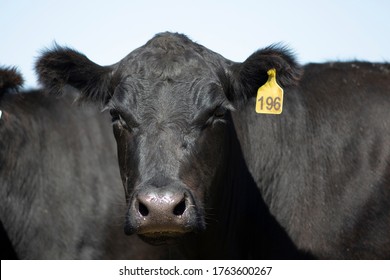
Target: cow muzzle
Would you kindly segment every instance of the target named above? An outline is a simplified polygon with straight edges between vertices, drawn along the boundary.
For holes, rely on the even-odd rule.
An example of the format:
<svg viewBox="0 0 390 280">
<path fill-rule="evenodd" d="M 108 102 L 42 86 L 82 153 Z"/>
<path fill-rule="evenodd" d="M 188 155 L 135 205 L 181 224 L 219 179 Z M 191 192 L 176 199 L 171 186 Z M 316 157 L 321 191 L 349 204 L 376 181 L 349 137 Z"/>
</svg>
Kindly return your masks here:
<svg viewBox="0 0 390 280">
<path fill-rule="evenodd" d="M 170 243 L 174 243 L 186 234 L 195 231 L 199 228 L 198 222 L 198 213 L 193 199 L 189 191 L 182 188 L 174 188 L 166 187 L 160 188 L 152 187 L 148 187 L 136 192 L 135 192 L 130 202 L 125 228 L 125 233 L 130 235 L 135 233 L 139 235 L 141 239 L 150 244 L 154 245 L 158 245 Z"/>
</svg>

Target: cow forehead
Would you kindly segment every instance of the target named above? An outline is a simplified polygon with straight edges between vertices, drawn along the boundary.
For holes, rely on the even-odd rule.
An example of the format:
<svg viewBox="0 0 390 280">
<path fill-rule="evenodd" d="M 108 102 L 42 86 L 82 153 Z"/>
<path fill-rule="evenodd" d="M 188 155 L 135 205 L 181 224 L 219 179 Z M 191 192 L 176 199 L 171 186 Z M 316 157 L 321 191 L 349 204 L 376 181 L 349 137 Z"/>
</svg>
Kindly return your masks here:
<svg viewBox="0 0 390 280">
<path fill-rule="evenodd" d="M 183 116 L 190 115 L 184 112 L 201 110 L 205 107 L 214 106 L 225 101 L 221 83 L 218 76 L 219 67 L 222 57 L 212 52 L 204 47 L 193 42 L 183 35 L 167 33 L 156 36 L 143 46 L 133 51 L 118 64 L 116 74 L 120 81 L 114 94 L 112 101 L 116 108 L 121 107 L 125 110 L 131 109 L 133 113 L 140 112 L 152 112 L 165 111 L 164 115 L 176 114 L 181 112 Z"/>
<path fill-rule="evenodd" d="M 133 78 L 149 80 L 166 80 L 187 83 L 192 82 L 193 78 L 211 77 L 216 76 L 213 69 L 209 66 L 203 58 L 197 54 L 190 51 L 184 53 L 166 52 L 154 49 L 152 50 L 146 50 L 139 54 L 133 54 L 128 57 L 122 62 L 119 70 L 121 75 L 132 76 Z"/>
<path fill-rule="evenodd" d="M 167 79 L 184 82 L 189 82 L 194 78 L 215 76 L 215 64 L 209 60 L 219 60 L 220 57 L 204 47 L 193 42 L 183 35 L 169 33 L 158 35 L 152 39 L 143 46 L 137 49 L 132 52 L 120 62 L 119 70 L 121 74 L 130 75 L 142 79 Z"/>
<path fill-rule="evenodd" d="M 194 78 L 190 81 L 186 82 L 160 79 L 140 79 L 129 76 L 122 80 L 116 90 L 110 102 L 110 106 L 121 111 L 131 111 L 132 114 L 142 119 L 146 116 L 159 116 L 164 119 L 176 119 L 180 118 L 191 119 L 200 111 L 220 105 L 226 102 L 226 99 L 220 84 L 214 80 L 209 78 Z"/>
</svg>

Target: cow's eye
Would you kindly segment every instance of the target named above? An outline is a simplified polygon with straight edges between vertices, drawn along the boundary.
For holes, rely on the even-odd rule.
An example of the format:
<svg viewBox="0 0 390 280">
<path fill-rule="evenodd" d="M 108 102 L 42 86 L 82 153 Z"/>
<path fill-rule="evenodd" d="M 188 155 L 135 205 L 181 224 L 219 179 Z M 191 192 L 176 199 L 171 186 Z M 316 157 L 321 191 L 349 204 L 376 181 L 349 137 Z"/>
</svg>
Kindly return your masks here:
<svg viewBox="0 0 390 280">
<path fill-rule="evenodd" d="M 112 109 L 110 110 L 110 114 L 112 118 L 112 123 L 114 123 L 120 119 L 120 115 L 119 114 L 116 110 Z"/>
<path fill-rule="evenodd" d="M 223 107 L 221 106 L 219 106 L 215 108 L 211 115 L 206 122 L 205 127 L 212 126 L 217 123 L 221 122 L 224 123 L 225 121 L 225 119 L 224 118 L 227 110 Z"/>
<path fill-rule="evenodd" d="M 110 112 L 112 119 L 112 123 L 113 125 L 117 125 L 121 128 L 126 128 L 126 123 L 118 112 L 117 110 L 111 109 Z"/>
<path fill-rule="evenodd" d="M 224 118 L 225 115 L 227 110 L 224 107 L 218 106 L 215 110 L 213 114 L 213 117 L 217 119 L 221 119 Z"/>
<path fill-rule="evenodd" d="M 220 122 L 224 123 L 225 121 L 225 115 L 227 111 L 226 107 L 220 106 L 216 106 L 218 107 L 210 108 L 207 110 L 199 112 L 197 116 L 194 119 L 193 124 L 197 127 L 201 128 L 202 130 L 207 128 L 209 127 L 213 127 L 213 125 Z"/>
</svg>

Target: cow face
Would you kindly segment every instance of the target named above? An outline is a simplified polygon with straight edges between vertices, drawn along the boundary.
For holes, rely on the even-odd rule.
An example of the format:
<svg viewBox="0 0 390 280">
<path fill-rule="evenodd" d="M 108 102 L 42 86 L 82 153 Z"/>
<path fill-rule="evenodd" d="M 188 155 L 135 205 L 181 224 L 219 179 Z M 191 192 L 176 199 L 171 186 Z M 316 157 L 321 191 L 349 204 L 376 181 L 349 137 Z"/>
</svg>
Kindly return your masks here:
<svg viewBox="0 0 390 280">
<path fill-rule="evenodd" d="M 112 116 L 114 134 L 118 145 L 118 156 L 122 179 L 126 192 L 126 197 L 129 205 L 125 228 L 126 234 L 137 233 L 144 239 L 152 243 L 165 241 L 188 232 L 203 230 L 205 226 L 205 216 L 206 194 L 212 192 L 212 187 L 217 179 L 218 170 L 224 168 L 225 128 L 225 113 L 233 107 L 226 98 L 217 76 L 197 53 L 177 50 L 175 45 L 170 51 L 159 47 L 141 49 L 132 54 L 120 64 L 115 75 L 119 75 L 117 84 L 110 99 L 106 105 Z"/>
<path fill-rule="evenodd" d="M 128 204 L 125 227 L 125 233 L 130 234 L 137 233 L 146 241 L 153 244 L 165 243 L 191 232 L 203 231 L 206 226 L 207 209 L 213 208 L 210 198 L 214 193 L 224 174 L 233 170 L 226 170 L 226 159 L 229 152 L 227 122 L 227 112 L 243 101 L 255 94 L 256 88 L 267 80 L 266 71 L 271 67 L 281 71 L 281 84 L 294 80 L 293 61 L 289 55 L 272 48 L 260 51 L 241 64 L 231 62 L 203 47 L 194 43 L 182 35 L 166 33 L 157 36 L 113 66 L 103 67 L 96 65 L 81 54 L 69 49 L 59 48 L 44 54 L 38 62 L 37 67 L 41 82 L 52 92 L 59 92 L 65 83 L 81 90 L 81 99 L 99 101 L 111 112 L 114 134 L 117 142 L 119 166 Z"/>
</svg>

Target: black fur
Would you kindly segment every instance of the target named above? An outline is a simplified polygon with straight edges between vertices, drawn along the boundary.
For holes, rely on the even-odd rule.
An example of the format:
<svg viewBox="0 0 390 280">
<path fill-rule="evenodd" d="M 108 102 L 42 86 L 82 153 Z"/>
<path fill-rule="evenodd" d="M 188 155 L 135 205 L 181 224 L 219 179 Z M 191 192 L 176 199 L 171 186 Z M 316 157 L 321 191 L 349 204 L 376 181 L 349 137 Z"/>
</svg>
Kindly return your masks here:
<svg viewBox="0 0 390 280">
<path fill-rule="evenodd" d="M 17 91 L 22 84 L 23 80 L 21 76 L 15 67 L 0 67 L 0 105 L 1 101 L 3 95 L 7 92 Z M 1 259 L 18 259 L 17 255 L 9 238 L 6 230 L 0 219 L 0 229 Z M 0 108 L 1 118 L 3 113 Z"/>
<path fill-rule="evenodd" d="M 22 77 L 15 67 L 6 67 L 2 66 L 4 67 L 0 67 L 0 95 L 4 94 L 6 91 L 10 91 L 14 90 L 14 91 L 18 90 L 23 83 L 23 79 Z"/>
<path fill-rule="evenodd" d="M 84 55 L 76 51 L 69 48 L 56 45 L 52 50 L 43 51 L 40 59 L 36 64 L 36 69 L 39 75 L 39 82 L 50 92 L 56 94 L 60 94 L 66 85 L 71 86 L 80 91 L 82 99 L 101 102 L 103 104 L 106 102 L 112 70 L 111 67 L 102 67 L 92 62 Z"/>
<path fill-rule="evenodd" d="M 252 97 L 259 87 L 263 85 L 268 79 L 267 71 L 271 69 L 276 69 L 277 81 L 283 88 L 295 86 L 298 84 L 302 74 L 302 69 L 295 59 L 292 51 L 279 44 L 275 44 L 260 50 L 259 50 L 250 56 L 242 63 L 233 64 L 230 68 L 231 73 L 229 77 L 235 77 L 229 81 L 231 83 L 230 88 L 231 92 L 229 94 L 234 101 L 241 103 L 246 102 L 247 99 Z"/>
<path fill-rule="evenodd" d="M 107 115 L 103 115 L 94 108 L 87 106 L 77 107 L 73 105 L 74 94 L 69 91 L 63 101 L 42 91 L 29 91 L 4 95 L 0 107 L 3 113 L 0 123 L 0 218 L 4 231 L 0 230 L 1 242 L 1 257 L 7 259 L 18 257 L 20 259 L 150 259 L 169 258 L 173 250 L 153 247 L 144 243 L 136 237 L 126 237 L 123 232 L 121 215 L 124 211 L 123 194 L 115 152 L 115 145 Z"/>
<path fill-rule="evenodd" d="M 341 259 L 362 259 L 390 258 L 390 228 L 390 141 L 390 82 L 390 66 L 386 64 L 375 64 L 359 62 L 342 63 L 312 64 L 305 66 L 302 79 L 297 87 L 285 89 L 284 112 L 279 116 L 258 115 L 254 112 L 255 102 L 254 98 L 250 99 L 245 107 L 235 113 L 233 117 L 235 121 L 247 164 L 271 212 L 285 229 L 298 247 L 309 252 L 320 258 Z"/>
</svg>

